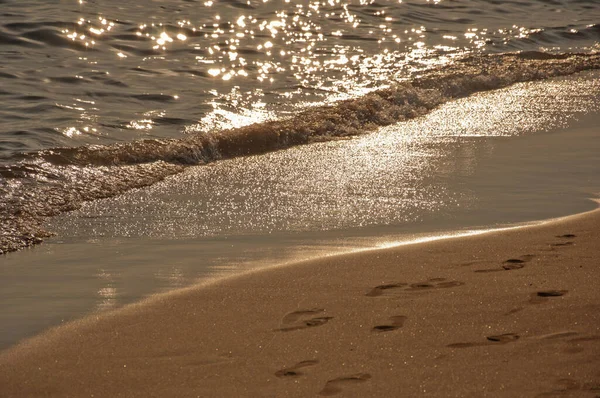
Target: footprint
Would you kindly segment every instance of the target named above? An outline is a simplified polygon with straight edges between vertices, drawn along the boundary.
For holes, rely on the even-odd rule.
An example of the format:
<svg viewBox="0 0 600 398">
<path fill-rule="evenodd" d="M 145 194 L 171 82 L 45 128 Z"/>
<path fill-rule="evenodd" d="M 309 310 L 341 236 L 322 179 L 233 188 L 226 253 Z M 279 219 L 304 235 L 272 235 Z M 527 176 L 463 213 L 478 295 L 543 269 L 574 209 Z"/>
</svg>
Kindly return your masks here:
<svg viewBox="0 0 600 398">
<path fill-rule="evenodd" d="M 417 283 L 411 284 L 408 290 L 414 290 L 433 289 L 435 286 L 433 284 L 426 282 L 421 282 Z"/>
<path fill-rule="evenodd" d="M 491 336 L 488 336 L 487 339 L 489 341 L 505 344 L 506 343 L 512 342 L 517 340 L 521 337 L 519 335 L 512 333 L 508 333 L 504 334 Z"/>
<path fill-rule="evenodd" d="M 546 302 L 550 298 L 555 297 L 559 297 L 565 295 L 569 290 L 547 290 L 545 291 L 539 291 L 530 295 L 529 304 L 540 304 Z"/>
<path fill-rule="evenodd" d="M 584 351 L 585 347 L 582 346 L 582 343 L 593 342 L 600 341 L 600 335 L 594 335 L 582 336 L 578 333 L 574 331 L 561 331 L 542 335 L 528 337 L 531 339 L 556 341 L 554 340 L 562 340 L 568 347 L 562 351 L 571 354 Z M 505 333 L 507 334 L 493 335 L 485 338 L 489 341 L 481 342 L 455 343 L 447 345 L 447 347 L 454 348 L 464 348 L 482 346 L 504 344 L 514 342 L 520 338 L 519 334 L 511 333 Z"/>
<path fill-rule="evenodd" d="M 566 242 L 554 243 L 550 244 L 551 247 L 571 246 L 572 245 L 575 243 L 573 242 L 568 241 L 570 242 Z"/>
<path fill-rule="evenodd" d="M 496 272 L 503 271 L 507 271 L 520 269 L 525 267 L 525 264 L 536 256 L 531 254 L 527 254 L 516 258 L 512 258 L 505 261 L 501 266 L 501 268 L 485 269 L 476 270 L 473 272 L 481 273 Z"/>
<path fill-rule="evenodd" d="M 317 360 L 307 360 L 298 363 L 291 367 L 282 369 L 275 373 L 276 376 L 282 378 L 293 378 L 298 377 L 305 374 L 299 370 L 303 368 L 313 366 L 320 362 Z"/>
<path fill-rule="evenodd" d="M 327 323 L 327 322 L 334 317 L 326 316 L 322 316 L 312 317 L 315 315 L 325 312 L 325 309 L 311 309 L 307 310 L 301 310 L 292 312 L 284 316 L 281 323 L 288 325 L 275 330 L 285 332 L 299 330 L 311 327 L 321 326 Z"/>
<path fill-rule="evenodd" d="M 510 260 L 506 260 L 502 266 L 503 270 L 511 270 L 520 269 L 524 267 L 525 266 L 524 264 L 526 261 L 518 259 L 508 259 Z"/>
<path fill-rule="evenodd" d="M 407 290 L 409 291 L 440 288 L 449 288 L 464 285 L 464 282 L 456 281 L 447 281 L 443 278 L 434 278 L 424 282 L 411 284 Z"/>
<path fill-rule="evenodd" d="M 396 330 L 402 327 L 403 327 L 404 323 L 407 318 L 406 316 L 393 316 L 389 318 L 392 320 L 391 324 L 387 325 L 379 325 L 372 328 L 373 332 L 386 332 Z"/>
<path fill-rule="evenodd" d="M 503 270 L 510 270 L 523 268 L 525 266 L 524 264 L 530 261 L 536 256 L 531 254 L 525 254 L 527 255 L 523 255 L 518 258 L 514 258 L 506 260 L 502 266 Z"/>
<path fill-rule="evenodd" d="M 567 242 L 549 243 L 550 247 L 555 247 L 570 246 L 574 244 L 574 242 L 572 241 L 565 241 Z M 555 237 L 563 239 L 569 239 L 574 238 L 577 236 L 573 234 L 565 234 L 563 235 L 558 235 Z"/>
<path fill-rule="evenodd" d="M 565 295 L 569 290 L 546 290 L 544 291 L 540 291 L 530 294 L 530 299 L 524 304 L 531 304 L 535 305 L 539 304 L 544 303 L 551 297 L 559 297 Z M 519 312 L 525 309 L 525 307 L 518 307 L 511 310 L 504 314 L 506 316 Z"/>
<path fill-rule="evenodd" d="M 368 292 L 365 296 L 372 297 L 382 296 L 388 290 L 400 290 L 408 292 L 430 290 L 444 288 L 450 288 L 464 285 L 464 282 L 456 281 L 449 281 L 444 278 L 432 278 L 426 281 L 410 284 L 400 282 L 381 285 L 375 287 Z"/>
<path fill-rule="evenodd" d="M 547 290 L 545 291 L 540 291 L 536 293 L 537 296 L 542 297 L 557 297 L 562 296 L 568 292 L 568 290 Z"/>
<path fill-rule="evenodd" d="M 300 310 L 296 311 L 286 314 L 282 320 L 282 322 L 286 324 L 295 322 L 304 317 L 319 314 L 325 311 L 324 309 L 320 309 L 314 308 L 316 309 Z"/>
<path fill-rule="evenodd" d="M 445 282 L 440 282 L 434 287 L 439 288 L 450 288 L 464 285 L 464 282 L 456 281 L 443 281 Z"/>
<path fill-rule="evenodd" d="M 406 283 L 393 283 L 389 284 L 386 284 L 377 286 L 367 293 L 366 296 L 370 297 L 374 297 L 381 296 L 387 290 L 392 289 L 396 289 L 404 287 L 409 285 Z"/>
<path fill-rule="evenodd" d="M 323 389 L 320 391 L 319 395 L 324 396 L 332 396 L 342 392 L 344 388 L 357 384 L 366 382 L 367 380 L 371 379 L 371 375 L 367 373 L 358 373 L 353 375 L 345 376 L 341 377 L 327 381 Z"/>
<path fill-rule="evenodd" d="M 494 335 L 486 337 L 487 341 L 483 342 L 458 343 L 449 344 L 447 347 L 454 348 L 464 348 L 480 346 L 495 345 L 505 344 L 509 343 L 514 342 L 520 338 L 519 334 L 511 333 L 505 333 L 507 334 Z"/>
</svg>

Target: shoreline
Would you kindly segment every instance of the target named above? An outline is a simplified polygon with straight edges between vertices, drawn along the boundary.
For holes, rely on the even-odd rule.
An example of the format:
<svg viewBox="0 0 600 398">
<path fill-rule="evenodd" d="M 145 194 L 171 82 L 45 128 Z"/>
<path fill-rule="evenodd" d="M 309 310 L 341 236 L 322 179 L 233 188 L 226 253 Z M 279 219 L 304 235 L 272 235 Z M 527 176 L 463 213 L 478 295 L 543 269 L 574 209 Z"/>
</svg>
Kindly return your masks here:
<svg viewBox="0 0 600 398">
<path fill-rule="evenodd" d="M 106 314 L 86 318 L 50 330 L 0 353 L 0 396 L 111 394 L 115 396 L 311 396 L 316 395 L 371 396 L 402 391 L 404 395 L 460 396 L 489 393 L 495 396 L 571 394 L 596 394 L 600 388 L 599 359 L 600 321 L 600 295 L 592 282 L 599 277 L 597 241 L 600 209 L 503 231 L 330 256 L 267 269 L 261 269 L 153 297 Z"/>
<path fill-rule="evenodd" d="M 277 263 L 351 247 L 363 247 L 386 236 L 445 231 L 510 224 L 577 213 L 591 208 L 587 199 L 597 188 L 599 142 L 597 132 L 597 72 L 581 76 L 523 85 L 453 101 L 423 117 L 354 139 L 303 146 L 262 156 L 237 158 L 191 168 L 150 187 L 129 192 L 120 196 L 91 202 L 79 210 L 54 218 L 44 227 L 57 233 L 57 237 L 36 249 L 2 257 L 0 303 L 0 347 L 6 347 L 25 337 L 92 312 L 117 308 L 158 292 L 184 287 L 214 273 L 242 271 L 251 266 Z M 517 126 L 510 116 L 516 110 L 527 126 Z M 461 129 L 451 121 L 462 114 Z M 549 122 L 548 111 L 559 119 Z"/>
</svg>

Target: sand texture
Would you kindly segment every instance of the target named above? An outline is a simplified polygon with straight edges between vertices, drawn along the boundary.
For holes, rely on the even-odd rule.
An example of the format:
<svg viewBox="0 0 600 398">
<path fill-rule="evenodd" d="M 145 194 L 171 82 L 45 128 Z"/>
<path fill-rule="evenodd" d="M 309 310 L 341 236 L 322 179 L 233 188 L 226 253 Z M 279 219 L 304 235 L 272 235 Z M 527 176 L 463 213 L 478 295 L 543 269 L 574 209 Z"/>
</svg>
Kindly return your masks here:
<svg viewBox="0 0 600 398">
<path fill-rule="evenodd" d="M 538 226 L 474 236 L 324 258 L 230 278 L 209 285 L 160 296 L 100 317 L 92 317 L 52 330 L 0 354 L 0 396 L 5 397 L 171 397 L 390 396 L 595 397 L 600 396 L 600 214 L 599 210 Z"/>
</svg>

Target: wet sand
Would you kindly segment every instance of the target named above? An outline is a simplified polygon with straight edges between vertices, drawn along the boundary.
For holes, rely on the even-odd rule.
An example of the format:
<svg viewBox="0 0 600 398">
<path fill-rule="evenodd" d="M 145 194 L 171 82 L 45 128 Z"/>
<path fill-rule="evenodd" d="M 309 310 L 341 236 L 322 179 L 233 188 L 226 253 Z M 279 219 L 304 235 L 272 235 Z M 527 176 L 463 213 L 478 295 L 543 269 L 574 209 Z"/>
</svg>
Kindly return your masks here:
<svg viewBox="0 0 600 398">
<path fill-rule="evenodd" d="M 485 396 L 598 396 L 600 389 L 600 244 L 600 210 L 537 225 L 506 231 L 322 258 L 224 279 L 209 284 L 154 297 L 123 309 L 58 327 L 0 354 L 0 396 L 7 396 L 200 396 L 204 397 L 245 396 Z"/>
</svg>

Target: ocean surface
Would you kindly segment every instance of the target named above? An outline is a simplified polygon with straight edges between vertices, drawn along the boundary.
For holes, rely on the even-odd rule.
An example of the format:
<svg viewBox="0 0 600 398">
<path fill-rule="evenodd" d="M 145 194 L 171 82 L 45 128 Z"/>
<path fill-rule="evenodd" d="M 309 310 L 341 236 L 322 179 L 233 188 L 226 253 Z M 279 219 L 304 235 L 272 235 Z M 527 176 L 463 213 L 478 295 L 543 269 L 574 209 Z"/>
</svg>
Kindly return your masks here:
<svg viewBox="0 0 600 398">
<path fill-rule="evenodd" d="M 275 263 L 358 247 L 389 244 L 403 236 L 469 228 L 487 228 L 560 216 L 594 207 L 587 199 L 600 192 L 600 78 L 600 4 L 597 0 L 493 1 L 488 0 L 328 1 L 205 1 L 183 0 L 131 2 L 79 0 L 43 1 L 0 0 L 0 256 L 0 348 L 57 323 L 98 310 L 113 309 L 153 293 L 191 284 L 199 278 L 221 270 L 240 270 L 239 264 Z"/>
</svg>

